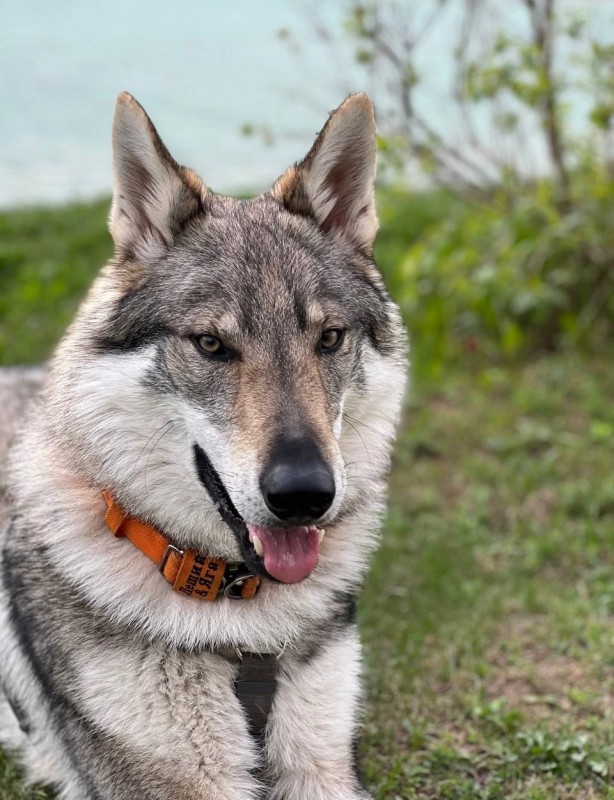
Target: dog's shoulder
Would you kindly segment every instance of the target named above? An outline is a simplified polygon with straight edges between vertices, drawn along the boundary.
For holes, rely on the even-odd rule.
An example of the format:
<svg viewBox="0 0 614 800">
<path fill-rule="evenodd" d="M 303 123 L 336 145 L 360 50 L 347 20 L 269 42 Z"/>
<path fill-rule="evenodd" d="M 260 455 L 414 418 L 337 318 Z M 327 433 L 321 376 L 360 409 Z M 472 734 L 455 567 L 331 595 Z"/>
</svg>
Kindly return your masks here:
<svg viewBox="0 0 614 800">
<path fill-rule="evenodd" d="M 47 373 L 47 368 L 43 365 L 32 366 L 4 367 L 0 369 L 0 522 L 5 512 L 4 490 L 6 479 L 6 463 L 8 450 L 15 435 L 25 417 L 25 413 L 31 401 L 38 395 Z"/>
</svg>

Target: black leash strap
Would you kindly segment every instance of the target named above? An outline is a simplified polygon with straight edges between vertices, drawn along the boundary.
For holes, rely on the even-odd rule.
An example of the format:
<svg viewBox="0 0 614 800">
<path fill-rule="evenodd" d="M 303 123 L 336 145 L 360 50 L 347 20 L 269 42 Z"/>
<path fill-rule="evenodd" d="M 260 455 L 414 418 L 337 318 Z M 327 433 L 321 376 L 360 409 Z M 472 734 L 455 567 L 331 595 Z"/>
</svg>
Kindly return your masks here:
<svg viewBox="0 0 614 800">
<path fill-rule="evenodd" d="M 240 537 L 244 536 L 247 531 L 246 524 L 235 507 L 220 477 L 209 458 L 199 445 L 195 444 L 194 449 L 195 460 L 198 477 L 205 488 L 222 519 L 235 534 Z"/>
</svg>

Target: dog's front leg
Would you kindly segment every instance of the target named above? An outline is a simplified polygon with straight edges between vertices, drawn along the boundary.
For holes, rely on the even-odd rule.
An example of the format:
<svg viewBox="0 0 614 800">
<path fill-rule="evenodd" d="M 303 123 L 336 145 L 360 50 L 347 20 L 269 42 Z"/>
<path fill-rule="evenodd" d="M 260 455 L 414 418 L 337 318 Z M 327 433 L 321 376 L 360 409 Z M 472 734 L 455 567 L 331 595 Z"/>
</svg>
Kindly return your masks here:
<svg viewBox="0 0 614 800">
<path fill-rule="evenodd" d="M 360 784 L 356 770 L 354 747 L 360 703 L 360 644 L 355 626 L 351 625 L 343 631 L 332 634 L 330 640 L 312 657 L 305 661 L 291 660 L 283 667 L 278 680 L 278 688 L 268 729 L 266 753 L 272 787 L 271 800 L 367 800 L 370 796 Z"/>
<path fill-rule="evenodd" d="M 82 753 L 80 766 L 83 779 L 87 778 L 96 791 L 78 791 L 62 796 L 62 800 L 218 800 L 256 800 L 261 797 L 260 784 L 255 774 L 259 766 L 259 749 L 247 730 L 243 712 L 234 691 L 236 667 L 224 658 L 215 655 L 175 651 L 163 646 L 145 642 L 124 647 L 97 642 L 84 647 L 73 659 L 78 662 L 74 723 L 76 740 L 70 739 L 71 751 Z M 66 728 L 66 739 L 72 729 Z"/>
</svg>

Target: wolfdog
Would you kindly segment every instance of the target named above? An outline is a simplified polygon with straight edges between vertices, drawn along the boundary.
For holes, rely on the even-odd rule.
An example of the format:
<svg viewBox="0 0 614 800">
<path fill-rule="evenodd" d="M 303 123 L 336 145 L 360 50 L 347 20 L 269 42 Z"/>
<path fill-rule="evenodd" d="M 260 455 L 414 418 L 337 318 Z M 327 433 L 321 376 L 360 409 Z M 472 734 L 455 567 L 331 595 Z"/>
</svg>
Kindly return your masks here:
<svg viewBox="0 0 614 800">
<path fill-rule="evenodd" d="M 2 575 L 0 613 L 0 741 L 19 755 L 29 780 L 51 785 L 64 800 L 356 800 L 369 797 L 357 774 L 354 745 L 360 720 L 360 648 L 353 605 L 377 541 L 392 442 L 400 409 L 406 366 L 405 337 L 398 310 L 388 296 L 372 256 L 377 223 L 374 205 L 375 125 L 372 104 L 365 94 L 352 95 L 331 115 L 305 159 L 288 170 L 268 192 L 248 201 L 212 193 L 195 173 L 175 163 L 142 107 L 127 93 L 119 95 L 113 127 L 114 191 L 109 224 L 115 255 L 102 270 L 47 369 L 6 369 L 1 378 L 2 457 L 13 439 L 2 475 Z"/>
</svg>

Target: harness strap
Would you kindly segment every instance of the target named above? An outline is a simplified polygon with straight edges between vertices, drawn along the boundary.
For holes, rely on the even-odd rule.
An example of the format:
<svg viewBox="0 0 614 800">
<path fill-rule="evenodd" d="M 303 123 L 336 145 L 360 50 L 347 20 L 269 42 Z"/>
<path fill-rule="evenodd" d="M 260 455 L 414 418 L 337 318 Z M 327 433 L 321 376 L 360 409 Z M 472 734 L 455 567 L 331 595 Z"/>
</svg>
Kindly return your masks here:
<svg viewBox="0 0 614 800">
<path fill-rule="evenodd" d="M 262 741 L 273 702 L 277 686 L 277 676 L 279 659 L 277 655 L 268 653 L 243 652 L 236 650 L 221 650 L 216 652 L 239 667 L 238 672 L 234 685 L 235 694 L 240 702 L 246 717 L 250 734 L 258 740 Z"/>
<path fill-rule="evenodd" d="M 268 654 L 264 655 L 250 653 L 244 654 L 239 669 L 239 674 L 235 683 L 235 692 L 242 705 L 248 720 L 248 727 L 251 734 L 259 740 L 263 737 L 272 705 L 276 689 L 277 660 L 276 656 Z"/>
<path fill-rule="evenodd" d="M 188 596 L 207 601 L 214 601 L 222 590 L 226 597 L 247 600 L 253 598 L 260 587 L 261 579 L 245 571 L 245 565 L 229 564 L 222 559 L 207 556 L 194 549 L 182 550 L 173 545 L 170 540 L 151 525 L 139 519 L 128 516 L 116 502 L 109 492 L 105 490 L 103 494 L 107 507 L 105 521 L 112 533 L 119 538 L 125 537 L 138 549 L 157 564 L 160 572 L 174 590 Z"/>
</svg>

